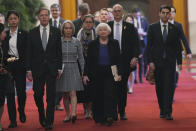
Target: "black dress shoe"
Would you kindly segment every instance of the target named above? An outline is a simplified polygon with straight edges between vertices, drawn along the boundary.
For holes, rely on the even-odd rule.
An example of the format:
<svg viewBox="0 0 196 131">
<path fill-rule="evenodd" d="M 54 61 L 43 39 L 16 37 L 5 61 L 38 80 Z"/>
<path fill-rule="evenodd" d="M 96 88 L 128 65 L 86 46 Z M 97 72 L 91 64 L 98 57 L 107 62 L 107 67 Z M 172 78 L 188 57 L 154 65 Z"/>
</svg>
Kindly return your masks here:
<svg viewBox="0 0 196 131">
<path fill-rule="evenodd" d="M 106 124 L 107 126 L 111 126 L 112 125 L 114 121 L 112 117 L 108 117 L 106 120 Z"/>
<path fill-rule="evenodd" d="M 173 120 L 173 118 L 171 114 L 167 114 L 165 118 L 167 119 L 165 120 Z"/>
<path fill-rule="evenodd" d="M 72 116 L 72 123 L 74 124 L 77 118 L 77 116 Z"/>
<path fill-rule="evenodd" d="M 160 114 L 160 118 L 165 118 L 165 115 L 163 111 L 161 111 Z"/>
<path fill-rule="evenodd" d="M 127 118 L 126 114 L 120 114 L 120 120 L 127 120 Z"/>
<path fill-rule="evenodd" d="M 144 80 L 140 79 L 140 83 L 143 83 L 143 81 Z"/>
<path fill-rule="evenodd" d="M 8 127 L 9 128 L 16 128 L 17 127 L 17 123 L 15 122 L 11 122 Z"/>
<path fill-rule="evenodd" d="M 52 124 L 50 125 L 46 125 L 45 130 L 52 130 L 53 129 L 53 125 Z"/>
<path fill-rule="evenodd" d="M 21 122 L 24 123 L 26 122 L 26 116 L 24 112 L 19 114 L 20 116 L 19 117 Z"/>
</svg>

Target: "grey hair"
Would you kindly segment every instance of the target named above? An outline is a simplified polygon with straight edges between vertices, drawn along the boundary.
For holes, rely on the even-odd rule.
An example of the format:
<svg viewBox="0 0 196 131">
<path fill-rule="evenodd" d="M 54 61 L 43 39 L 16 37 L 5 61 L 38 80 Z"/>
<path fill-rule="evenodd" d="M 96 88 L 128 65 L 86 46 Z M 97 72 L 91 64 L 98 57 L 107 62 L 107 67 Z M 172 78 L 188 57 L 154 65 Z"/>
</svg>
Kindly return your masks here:
<svg viewBox="0 0 196 131">
<path fill-rule="evenodd" d="M 63 36 L 65 35 L 64 32 L 64 27 L 66 23 L 69 23 L 71 25 L 72 29 L 72 34 L 76 33 L 75 32 L 75 27 L 72 21 L 71 20 L 67 20 L 62 24 L 61 28 L 61 32 Z"/>
<path fill-rule="evenodd" d="M 88 3 L 84 3 L 80 4 L 78 8 L 79 12 L 82 16 L 85 15 L 87 15 L 88 14 L 90 9 Z"/>
<path fill-rule="evenodd" d="M 107 29 L 109 33 L 111 33 L 111 29 L 109 25 L 105 23 L 100 23 L 96 28 L 96 33 L 97 35 L 101 27 L 102 28 L 106 28 Z"/>
<path fill-rule="evenodd" d="M 120 4 L 115 4 L 112 9 L 114 10 L 115 7 L 120 7 L 121 9 L 122 10 L 123 10 L 123 6 Z"/>
<path fill-rule="evenodd" d="M 58 8 L 61 12 L 61 8 L 59 4 L 54 3 L 54 5 L 53 3 L 50 7 L 50 9 L 53 8 Z"/>
</svg>

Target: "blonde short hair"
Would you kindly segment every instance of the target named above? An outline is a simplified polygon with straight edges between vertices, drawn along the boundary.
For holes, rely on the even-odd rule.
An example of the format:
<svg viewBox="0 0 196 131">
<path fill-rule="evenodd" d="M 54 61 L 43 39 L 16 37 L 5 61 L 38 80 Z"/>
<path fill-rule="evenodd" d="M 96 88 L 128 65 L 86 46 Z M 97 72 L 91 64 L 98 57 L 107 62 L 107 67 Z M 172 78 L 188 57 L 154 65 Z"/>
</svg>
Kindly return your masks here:
<svg viewBox="0 0 196 131">
<path fill-rule="evenodd" d="M 111 33 L 111 29 L 109 25 L 105 23 L 100 23 L 96 28 L 96 33 L 97 35 L 101 27 L 102 28 L 106 28 L 108 30 L 109 34 Z"/>
<path fill-rule="evenodd" d="M 72 29 L 72 34 L 76 33 L 75 32 L 75 27 L 72 21 L 71 20 L 67 20 L 62 24 L 61 28 L 61 32 L 63 36 L 65 35 L 64 32 L 64 27 L 66 23 L 69 23 L 71 25 Z"/>
</svg>

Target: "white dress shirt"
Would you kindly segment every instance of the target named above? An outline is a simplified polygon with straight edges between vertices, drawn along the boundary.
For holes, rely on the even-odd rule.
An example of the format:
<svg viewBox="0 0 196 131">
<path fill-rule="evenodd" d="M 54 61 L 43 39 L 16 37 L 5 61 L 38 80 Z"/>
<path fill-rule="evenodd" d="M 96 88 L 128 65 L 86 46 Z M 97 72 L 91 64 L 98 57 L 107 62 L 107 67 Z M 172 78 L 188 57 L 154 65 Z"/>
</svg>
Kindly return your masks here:
<svg viewBox="0 0 196 131">
<path fill-rule="evenodd" d="M 49 23 L 45 28 L 46 28 L 47 36 L 47 41 L 48 43 L 50 29 Z M 40 27 L 40 34 L 42 40 L 43 27 L 44 28 L 41 24 Z"/>
<path fill-rule="evenodd" d="M 12 33 L 10 29 L 10 35 L 11 37 L 9 41 L 9 49 L 8 54 L 16 57 L 19 58 L 19 56 L 17 46 L 17 42 L 18 28 L 13 32 Z"/>
<path fill-rule="evenodd" d="M 60 17 L 59 17 L 56 19 L 52 18 L 52 24 L 54 27 L 54 20 L 56 20 L 57 27 L 58 29 L 59 25 Z"/>
<path fill-rule="evenodd" d="M 120 35 L 120 42 L 122 38 L 122 25 L 123 27 L 122 23 L 123 25 L 122 20 L 118 22 L 114 21 L 113 30 L 114 28 L 113 35 L 114 35 L 113 38 L 116 39 L 116 24 L 119 23 L 119 27 Z M 120 50 L 121 48 L 121 42 L 119 43 L 120 45 Z"/>
</svg>

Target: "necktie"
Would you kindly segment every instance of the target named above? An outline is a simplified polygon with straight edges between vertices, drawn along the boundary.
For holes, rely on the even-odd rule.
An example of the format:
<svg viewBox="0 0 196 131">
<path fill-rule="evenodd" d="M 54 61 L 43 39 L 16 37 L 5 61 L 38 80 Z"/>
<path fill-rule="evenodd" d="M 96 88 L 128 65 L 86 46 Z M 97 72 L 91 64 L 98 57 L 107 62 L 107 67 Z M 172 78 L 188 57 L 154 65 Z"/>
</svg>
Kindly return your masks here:
<svg viewBox="0 0 196 131">
<path fill-rule="evenodd" d="M 163 40 L 165 44 L 167 37 L 167 32 L 166 25 L 163 25 L 164 29 L 163 30 Z M 164 47 L 163 58 L 166 58 L 166 51 Z"/>
<path fill-rule="evenodd" d="M 163 30 L 163 41 L 166 42 L 167 36 L 167 32 L 166 25 L 163 25 L 164 29 Z"/>
<path fill-rule="evenodd" d="M 43 29 L 42 36 L 42 45 L 44 49 L 45 50 L 46 50 L 47 42 L 47 34 L 45 26 Z"/>
<path fill-rule="evenodd" d="M 118 22 L 116 25 L 116 40 L 118 40 L 120 48 L 121 50 L 121 46 L 120 35 L 120 26 L 119 28 L 120 24 Z"/>
<path fill-rule="evenodd" d="M 54 20 L 54 27 L 58 28 L 57 27 L 57 22 L 58 21 Z"/>
</svg>

